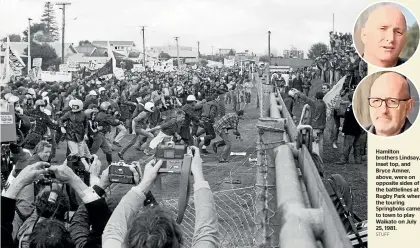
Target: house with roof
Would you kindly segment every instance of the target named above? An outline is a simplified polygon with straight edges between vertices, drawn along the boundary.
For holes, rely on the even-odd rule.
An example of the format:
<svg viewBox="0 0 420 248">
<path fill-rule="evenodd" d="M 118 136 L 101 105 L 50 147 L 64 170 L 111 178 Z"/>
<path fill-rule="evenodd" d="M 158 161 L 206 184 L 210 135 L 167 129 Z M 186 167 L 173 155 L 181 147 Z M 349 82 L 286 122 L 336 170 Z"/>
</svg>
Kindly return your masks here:
<svg viewBox="0 0 420 248">
<path fill-rule="evenodd" d="M 177 47 L 172 45 L 167 45 L 169 46 L 160 46 L 150 47 L 150 49 L 145 53 L 153 54 L 157 54 L 158 57 L 161 52 L 167 53 L 172 58 L 177 58 Z M 188 59 L 197 58 L 198 56 L 198 51 L 196 48 L 183 46 L 179 46 L 179 58 L 185 59 L 190 58 Z"/>
<path fill-rule="evenodd" d="M 132 50 L 136 48 L 134 41 L 92 41 L 92 45 L 103 48 L 108 48 L 108 42 L 113 51 L 114 51 L 127 57 L 128 57 L 128 55 Z"/>
</svg>

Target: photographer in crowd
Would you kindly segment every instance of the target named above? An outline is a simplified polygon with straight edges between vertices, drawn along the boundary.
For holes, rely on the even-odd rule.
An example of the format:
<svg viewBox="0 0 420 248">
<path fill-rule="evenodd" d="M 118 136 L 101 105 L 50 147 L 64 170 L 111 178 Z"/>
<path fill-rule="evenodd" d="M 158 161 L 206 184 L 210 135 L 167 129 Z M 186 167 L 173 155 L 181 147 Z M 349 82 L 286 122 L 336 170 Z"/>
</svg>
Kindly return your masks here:
<svg viewBox="0 0 420 248">
<path fill-rule="evenodd" d="M 64 189 L 66 187 L 71 187 L 76 193 L 87 210 L 92 229 L 97 231 L 96 236 L 87 233 L 90 237 L 82 247 L 95 247 L 101 243 L 100 236 L 111 213 L 108 208 L 104 199 L 99 197 L 109 184 L 105 181 L 109 179 L 104 175 L 99 184 L 89 188 L 67 165 L 66 161 L 61 165 L 51 166 L 45 162 L 39 162 L 26 166 L 12 182 L 10 186 L 2 196 L 2 247 L 23 247 L 44 247 L 48 248 L 63 247 L 67 248 L 76 247 L 65 225 L 69 208 L 69 201 Z M 34 203 L 34 212 L 23 224 L 19 229 L 17 236 L 18 241 L 15 241 L 12 235 L 17 230 L 13 230 L 13 221 L 15 214 L 16 200 L 24 188 L 33 183 L 47 185 L 39 193 Z M 135 170 L 130 168 L 135 176 L 139 178 Z"/>
<path fill-rule="evenodd" d="M 175 221 L 171 212 L 160 207 L 148 209 L 144 212 L 138 212 L 142 206 L 146 197 L 146 193 L 150 190 L 158 174 L 158 172 L 162 164 L 161 160 L 157 161 L 151 160 L 145 167 L 142 180 L 139 184 L 131 189 L 123 198 L 113 213 L 104 231 L 102 239 L 102 247 L 106 248 L 131 247 L 180 247 L 183 243 L 183 239 L 180 227 Z M 201 156 L 198 147 L 191 147 L 194 151 L 194 156 L 192 160 L 191 169 L 194 179 L 194 199 L 196 220 L 192 247 L 219 247 L 220 241 L 216 209 L 212 193 L 208 183 L 204 178 Z"/>
</svg>

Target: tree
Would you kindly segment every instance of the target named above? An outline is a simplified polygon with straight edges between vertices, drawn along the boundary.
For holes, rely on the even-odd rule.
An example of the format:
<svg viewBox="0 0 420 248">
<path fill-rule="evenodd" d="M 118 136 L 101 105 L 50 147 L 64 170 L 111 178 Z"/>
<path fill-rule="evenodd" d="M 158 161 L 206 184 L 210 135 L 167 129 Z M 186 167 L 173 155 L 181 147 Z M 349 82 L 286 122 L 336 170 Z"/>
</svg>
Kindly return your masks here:
<svg viewBox="0 0 420 248">
<path fill-rule="evenodd" d="M 228 52 L 228 56 L 234 56 L 235 55 L 235 51 L 232 50 L 234 49 L 230 49 L 229 54 Z"/>
<path fill-rule="evenodd" d="M 58 39 L 58 30 L 57 25 L 55 19 L 55 13 L 52 2 L 46 2 L 44 6 L 44 10 L 41 21 L 45 25 L 44 34 L 52 41 L 57 41 Z"/>
<path fill-rule="evenodd" d="M 45 31 L 46 27 L 44 23 L 33 23 L 30 28 L 31 36 L 31 40 L 35 40 L 41 42 L 49 42 L 53 41 L 49 36 L 45 35 Z M 23 33 L 23 41 L 27 42 L 28 40 L 28 30 L 25 30 Z"/>
<path fill-rule="evenodd" d="M 79 46 L 82 46 L 88 44 L 93 44 L 88 40 L 82 40 L 80 41 L 79 42 Z"/>
<path fill-rule="evenodd" d="M 208 61 L 204 59 L 202 60 L 200 60 L 201 66 L 205 67 L 206 65 L 207 67 Z"/>
<path fill-rule="evenodd" d="M 269 56 L 267 55 L 263 55 L 265 56 L 261 56 L 259 59 L 260 62 L 269 62 Z"/>
<path fill-rule="evenodd" d="M 413 55 L 417 48 L 419 41 L 419 27 L 417 21 L 415 24 L 408 29 L 407 36 L 407 43 L 406 47 L 401 54 L 401 57 L 407 59 L 408 59 Z"/>
<path fill-rule="evenodd" d="M 21 40 L 22 40 L 20 35 L 18 34 L 12 34 L 8 36 L 10 37 L 9 38 L 10 42 L 21 42 Z M 5 42 L 7 41 L 7 37 L 6 37 L 1 40 Z"/>
<path fill-rule="evenodd" d="M 321 42 L 318 43 L 314 44 L 310 47 L 310 48 L 308 52 L 308 58 L 312 60 L 313 60 L 318 57 L 321 56 L 322 53 L 324 53 L 328 52 L 328 48 L 327 45 Z"/>
<path fill-rule="evenodd" d="M 167 60 L 171 58 L 172 57 L 168 54 L 162 51 L 159 55 L 159 59 L 163 59 Z"/>
<path fill-rule="evenodd" d="M 124 67 L 123 69 L 127 70 L 131 70 L 134 66 L 133 67 L 134 62 L 130 60 L 122 59 L 116 59 L 116 63 L 117 67 L 121 68 L 121 62 L 124 62 Z"/>
<path fill-rule="evenodd" d="M 42 58 L 42 64 L 41 69 L 46 70 L 51 66 L 56 66 L 56 68 L 59 68 L 59 65 L 61 61 L 60 59 L 53 48 L 49 45 L 45 43 L 44 44 L 40 44 L 36 42 L 31 42 L 31 58 Z M 27 48 L 24 49 L 24 54 L 27 55 Z M 30 63 L 32 64 L 32 60 Z"/>
</svg>

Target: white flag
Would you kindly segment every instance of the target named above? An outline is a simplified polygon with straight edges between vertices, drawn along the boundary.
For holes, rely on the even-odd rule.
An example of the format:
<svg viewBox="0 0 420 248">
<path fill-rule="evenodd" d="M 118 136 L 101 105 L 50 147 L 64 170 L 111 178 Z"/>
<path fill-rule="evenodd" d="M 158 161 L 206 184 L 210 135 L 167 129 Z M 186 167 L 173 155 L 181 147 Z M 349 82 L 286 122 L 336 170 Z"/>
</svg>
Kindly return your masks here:
<svg viewBox="0 0 420 248">
<path fill-rule="evenodd" d="M 341 91 L 346 78 L 346 76 L 342 77 L 324 97 L 323 99 L 327 106 L 327 119 L 330 115 L 331 117 L 331 113 L 336 105 L 337 102 L 340 98 L 340 93 Z"/>
<path fill-rule="evenodd" d="M 107 48 L 108 58 L 111 59 L 112 59 L 112 63 L 113 71 L 115 71 L 116 65 L 116 60 L 114 56 L 113 51 L 110 45 L 109 40 L 107 44 Z"/>
</svg>

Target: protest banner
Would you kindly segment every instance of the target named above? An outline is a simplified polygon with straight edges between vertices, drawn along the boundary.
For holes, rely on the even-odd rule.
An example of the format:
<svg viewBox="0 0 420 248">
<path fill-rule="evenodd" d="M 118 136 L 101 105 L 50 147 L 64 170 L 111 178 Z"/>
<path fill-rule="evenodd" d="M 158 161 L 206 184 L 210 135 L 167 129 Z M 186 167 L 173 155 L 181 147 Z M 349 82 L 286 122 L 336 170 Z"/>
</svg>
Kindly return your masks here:
<svg viewBox="0 0 420 248">
<path fill-rule="evenodd" d="M 60 64 L 59 67 L 59 71 L 62 72 L 68 72 L 69 70 L 69 66 L 66 64 Z"/>
<path fill-rule="evenodd" d="M 120 80 L 125 79 L 124 70 L 121 68 L 117 68 L 119 67 L 115 68 L 115 71 L 113 72 L 116 78 Z"/>
<path fill-rule="evenodd" d="M 326 103 L 327 107 L 327 112 L 326 116 L 329 117 L 331 116 L 331 113 L 335 106 L 336 106 L 337 102 L 340 98 L 340 93 L 346 78 L 346 76 L 345 76 L 341 78 L 324 97 L 323 100 Z"/>
<path fill-rule="evenodd" d="M 42 65 L 42 58 L 34 58 L 32 62 L 34 64 L 31 66 L 36 67 L 41 67 Z"/>
<path fill-rule="evenodd" d="M 8 37 L 7 37 L 5 45 L 3 42 L 2 46 L 6 48 L 1 49 L 2 50 L 4 49 L 4 55 L 2 55 L 2 57 L 4 56 L 4 64 L 3 64 L 1 73 L 0 78 L 0 82 L 4 84 L 8 82 L 12 76 L 18 76 L 22 75 L 22 70 L 25 66 L 25 64 L 20 57 L 17 52 L 13 51 L 10 46 L 10 41 Z"/>
<path fill-rule="evenodd" d="M 64 72 L 46 71 L 41 71 L 41 80 L 45 82 L 55 82 L 53 81 L 62 82 L 70 82 L 72 78 L 72 74 L 68 72 Z"/>
<path fill-rule="evenodd" d="M 141 72 L 145 71 L 145 67 L 144 69 L 143 65 L 139 64 L 133 64 L 133 68 L 130 70 L 133 72 Z"/>
<path fill-rule="evenodd" d="M 227 67 L 233 67 L 235 62 L 235 60 L 233 59 L 229 60 L 225 58 L 224 61 L 224 66 Z"/>
</svg>

